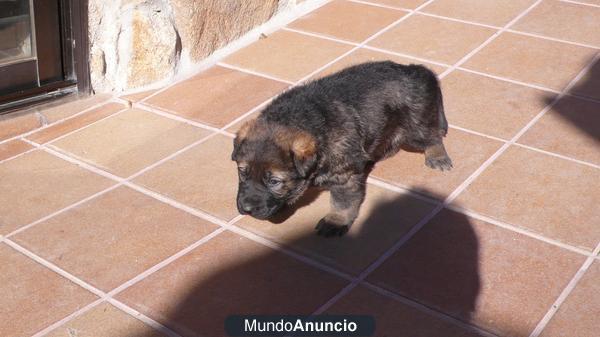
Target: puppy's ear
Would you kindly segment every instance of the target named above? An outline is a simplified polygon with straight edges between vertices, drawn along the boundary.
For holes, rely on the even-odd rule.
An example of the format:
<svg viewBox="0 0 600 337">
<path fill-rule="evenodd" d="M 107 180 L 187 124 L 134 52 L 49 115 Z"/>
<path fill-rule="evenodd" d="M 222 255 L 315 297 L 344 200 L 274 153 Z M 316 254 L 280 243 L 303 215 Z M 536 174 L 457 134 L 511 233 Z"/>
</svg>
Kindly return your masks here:
<svg viewBox="0 0 600 337">
<path fill-rule="evenodd" d="M 242 144 L 246 139 L 247 138 L 250 131 L 256 123 L 256 120 L 251 120 L 246 122 L 245 122 L 238 131 L 234 140 L 233 149 L 233 151 L 231 155 L 231 160 L 236 161 L 238 156 L 240 147 Z"/>
<path fill-rule="evenodd" d="M 307 132 L 301 131 L 295 134 L 292 141 L 291 150 L 295 167 L 298 172 L 302 177 L 306 178 L 315 167 L 317 162 L 317 148 L 316 139 Z"/>
</svg>

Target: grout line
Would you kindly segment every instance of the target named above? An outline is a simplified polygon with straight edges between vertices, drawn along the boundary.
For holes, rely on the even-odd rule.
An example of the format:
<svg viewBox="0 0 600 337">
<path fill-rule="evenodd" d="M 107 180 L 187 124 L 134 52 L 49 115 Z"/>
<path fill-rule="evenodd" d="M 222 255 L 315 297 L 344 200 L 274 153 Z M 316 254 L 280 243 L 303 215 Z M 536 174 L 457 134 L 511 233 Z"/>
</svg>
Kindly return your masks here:
<svg viewBox="0 0 600 337">
<path fill-rule="evenodd" d="M 269 104 L 273 99 L 279 95 L 279 94 L 276 95 L 271 97 L 266 100 L 255 107 L 251 109 L 247 112 L 234 119 L 234 120 L 225 125 L 221 130 L 226 130 L 254 113 Z M 291 86 L 285 89 L 283 91 L 287 90 L 293 86 Z"/>
<path fill-rule="evenodd" d="M 66 271 L 52 263 L 42 258 L 23 247 L 22 246 L 7 238 L 5 238 L 3 242 L 10 246 L 17 251 L 49 269 L 53 271 L 86 290 L 99 297 L 103 298 L 106 294 L 102 291 Z"/>
<path fill-rule="evenodd" d="M 10 238 L 38 224 L 54 217 L 69 210 L 87 202 L 93 199 L 109 192 L 121 186 L 121 183 L 117 183 L 109 187 L 80 200 L 72 204 L 50 214 L 32 222 L 13 231 L 5 235 L 6 238 Z"/>
<path fill-rule="evenodd" d="M 360 0 L 347 0 L 345 1 L 352 2 L 362 4 L 374 7 L 377 7 L 395 10 L 411 11 L 411 9 L 407 8 L 389 5 L 377 3 L 373 3 L 368 1 Z"/>
<path fill-rule="evenodd" d="M 552 93 L 556 94 L 560 94 L 562 92 L 559 90 L 553 89 L 546 87 L 534 84 L 524 82 L 512 79 L 491 74 L 486 73 L 471 69 L 462 67 L 458 66 L 460 67 L 456 67 L 456 70 L 460 70 L 462 71 L 471 73 L 494 79 L 519 85 Z"/>
<path fill-rule="evenodd" d="M 548 40 L 595 49 L 600 49 L 600 46 L 593 45 L 567 40 L 552 37 L 539 34 L 510 29 L 506 29 L 507 32 L 534 37 L 542 39 Z M 418 14 L 426 16 L 438 18 L 443 20 L 459 22 L 461 23 L 495 29 L 500 29 L 503 27 L 467 20 L 426 12 L 419 10 Z M 357 0 L 346 0 L 352 2 L 359 3 L 376 7 L 380 7 L 389 9 L 398 10 L 410 11 L 410 9 L 400 7 L 378 4 Z M 586 6 L 596 7 L 600 8 L 600 5 L 587 4 L 574 1 L 558 0 L 564 2 L 573 3 Z"/>
<path fill-rule="evenodd" d="M 534 84 L 519 81 L 508 78 L 490 74 L 471 69 L 466 68 L 462 67 L 457 67 L 456 69 L 490 78 L 531 88 L 544 91 L 555 94 L 559 94 L 563 93 L 564 96 L 576 98 L 577 99 L 595 103 L 600 104 L 600 100 L 574 93 L 568 92 L 564 93 L 559 90 L 553 89 L 546 87 Z"/>
<path fill-rule="evenodd" d="M 125 304 L 113 298 L 108 298 L 107 302 L 116 307 L 125 313 L 137 319 L 146 325 L 168 336 L 173 337 L 182 337 L 175 332 L 164 325 L 147 316 Z"/>
<path fill-rule="evenodd" d="M 515 142 L 513 145 L 524 148 L 541 153 L 555 157 L 559 158 L 576 163 L 588 166 L 596 169 L 600 169 L 600 165 L 570 157 L 556 153 L 537 148 L 519 143 Z"/>
<path fill-rule="evenodd" d="M 73 312 L 67 316 L 53 323 L 41 330 L 35 333 L 32 337 L 41 337 L 46 335 L 64 324 L 69 321 L 78 317 L 104 302 L 104 298 L 100 298 Z"/>
<path fill-rule="evenodd" d="M 395 301 L 411 307 L 425 314 L 432 316 L 449 323 L 463 328 L 464 329 L 478 333 L 480 335 L 488 337 L 501 337 L 476 326 L 466 323 L 443 312 L 432 308 L 406 297 L 400 295 L 371 283 L 367 281 L 362 281 L 361 285 L 383 296 L 391 299 Z"/>
<path fill-rule="evenodd" d="M 278 252 L 291 257 L 297 260 L 315 268 L 324 271 L 348 281 L 353 281 L 355 278 L 350 274 L 344 271 L 338 269 L 320 261 L 317 259 L 306 255 L 293 249 L 288 248 L 282 244 L 265 238 L 259 235 L 238 226 L 232 225 L 227 227 L 228 230 L 255 242 L 272 249 Z"/>
<path fill-rule="evenodd" d="M 482 27 L 488 28 L 496 30 L 500 30 L 502 27 L 498 26 L 490 25 L 473 21 L 464 20 L 462 19 L 445 16 L 421 11 L 420 10 L 418 14 L 425 16 L 442 19 L 443 20 L 447 21 L 451 21 L 465 24 Z"/>
<path fill-rule="evenodd" d="M 47 124 L 40 127 L 18 135 L 0 141 L 0 145 L 7 142 L 25 137 L 29 135 L 42 130 L 61 123 L 68 120 L 76 117 L 107 104 L 112 103 L 121 103 L 117 102 L 115 97 L 111 97 L 106 100 L 99 103 L 95 104 L 72 115 L 57 120 L 52 123 Z M 67 104 L 73 102 L 68 102 Z"/>
<path fill-rule="evenodd" d="M 539 34 L 520 31 L 517 30 L 507 29 L 507 32 L 549 40 L 596 49 L 600 49 L 600 46 L 591 45 L 572 41 L 555 38 Z M 493 29 L 501 29 L 501 27 L 482 23 L 474 21 L 461 19 L 427 12 L 420 10 L 419 9 L 418 14 L 437 18 L 445 20 L 459 22 L 467 24 L 485 27 Z M 380 7 L 389 9 L 398 10 L 410 11 L 410 9 L 394 6 L 372 3 L 367 1 L 353 0 L 346 0 L 350 2 L 359 3 L 376 7 Z M 563 0 L 558 0 L 563 2 L 572 3 L 580 5 L 600 8 L 600 5 L 590 4 L 575 1 Z"/>
<path fill-rule="evenodd" d="M 51 143 L 57 141 L 77 132 L 78 132 L 92 126 L 93 125 L 121 114 L 122 113 L 130 109 L 128 108 L 130 107 L 124 107 L 124 108 L 102 118 L 87 124 L 81 127 L 63 134 L 58 137 L 51 139 L 44 143 Z M 22 137 L 20 138 L 22 139 L 28 137 L 26 136 Z"/>
<path fill-rule="evenodd" d="M 231 65 L 223 62 L 219 62 L 215 64 L 217 66 L 230 69 L 261 77 L 275 81 L 282 82 L 288 84 L 294 84 L 295 82 L 283 79 L 270 75 L 254 71 L 248 69 L 244 69 L 237 66 Z"/>
<path fill-rule="evenodd" d="M 427 195 L 420 193 L 405 186 L 397 185 L 388 182 L 382 179 L 375 176 L 370 175 L 367 179 L 367 183 L 387 190 L 401 194 L 407 194 L 421 201 L 428 203 L 432 205 L 437 205 L 443 202 Z"/>
<path fill-rule="evenodd" d="M 168 161 L 187 151 L 192 148 L 197 146 L 213 138 L 220 133 L 212 133 L 192 143 L 157 161 L 129 176 L 124 180 L 130 181 L 134 179 L 152 169 L 159 166 Z"/>
<path fill-rule="evenodd" d="M 451 65 L 411 55 L 366 45 L 359 46 L 359 44 L 345 40 L 327 36 L 317 33 L 303 31 L 286 27 L 282 29 L 295 32 L 341 43 L 357 46 L 364 49 L 368 49 L 388 54 L 412 59 L 448 68 L 452 67 Z M 558 94 L 562 92 L 561 91 L 530 83 L 523 82 L 466 68 L 457 65 L 456 69 L 503 81 L 550 92 Z M 513 29 L 506 29 L 507 32 L 523 35 L 570 44 L 596 49 L 600 48 L 598 47 L 547 37 L 540 35 L 512 30 Z M 475 22 L 468 21 L 437 15 L 433 15 L 419 11 L 417 14 L 436 17 L 447 20 L 460 22 L 473 25 L 481 25 Z M 571 93 L 566 95 L 591 102 L 600 103 L 600 100 L 585 96 Z M 482 26 L 489 28 L 498 28 L 500 27 L 484 25 Z M 236 68 L 241 71 L 254 72 L 241 68 Z M 346 0 L 351 2 L 366 3 L 360 1 L 352 0 Z"/>
<path fill-rule="evenodd" d="M 508 142 L 506 141 L 508 140 L 497 137 L 489 135 L 473 130 L 461 127 L 456 125 L 450 124 L 449 123 L 448 127 L 454 129 L 479 136 L 501 142 Z"/>
<path fill-rule="evenodd" d="M 11 157 L 10 157 L 0 160 L 0 164 L 1 164 L 8 161 L 15 159 L 28 153 L 37 150 L 36 148 L 32 148 L 30 149 L 25 151 Z"/>
<path fill-rule="evenodd" d="M 362 45 L 362 49 L 366 49 L 376 51 L 387 54 L 399 56 L 401 57 L 413 59 L 421 62 L 428 63 L 446 68 L 451 67 L 451 65 L 444 63 L 428 59 L 427 59 L 412 55 L 393 51 L 367 45 L 363 46 Z"/>
<path fill-rule="evenodd" d="M 222 227 L 218 227 L 217 229 L 210 233 L 206 235 L 197 241 L 176 253 L 165 259 L 157 264 L 125 282 L 116 288 L 107 293 L 107 296 L 111 297 L 116 295 L 126 289 L 139 282 L 150 275 L 151 275 L 165 267 L 167 265 L 207 242 L 224 231 L 226 229 Z"/>
<path fill-rule="evenodd" d="M 224 228 L 220 227 L 208 234 L 197 241 L 134 277 L 108 293 L 102 291 L 46 260 L 8 239 L 3 240 L 9 245 L 16 250 L 78 285 L 100 297 L 100 298 L 89 304 L 75 311 L 69 315 L 45 328 L 34 335 L 34 337 L 42 336 L 61 326 L 72 319 L 90 310 L 98 305 L 107 301 L 126 312 L 135 311 L 136 313 L 135 318 L 139 319 L 145 323 L 161 331 L 165 327 L 161 324 L 157 325 L 155 321 L 120 302 L 112 297 L 150 275 L 161 269 L 168 264 L 208 241 L 225 230 Z M 149 320 L 155 323 L 149 322 Z"/>
<path fill-rule="evenodd" d="M 357 46 L 361 45 L 359 43 L 348 40 L 343 39 L 329 36 L 322 34 L 309 31 L 306 31 L 298 29 L 287 27 L 283 27 L 281 30 L 292 32 L 307 36 L 315 37 L 317 38 L 331 41 L 348 45 Z"/>
<path fill-rule="evenodd" d="M 342 59 L 358 49 L 364 46 L 369 42 L 387 31 L 391 29 L 399 23 L 404 21 L 413 15 L 421 8 L 436 0 L 429 0 L 424 3 L 415 9 L 408 11 L 408 13 L 385 27 L 369 37 L 362 42 L 336 58 L 325 64 L 325 65 L 309 74 L 297 82 L 301 83 L 322 71 L 331 65 Z"/>
<path fill-rule="evenodd" d="M 141 193 L 151 197 L 161 202 L 186 212 L 197 217 L 218 225 L 221 226 L 227 226 L 226 222 L 204 211 L 188 206 L 170 198 L 159 193 L 150 190 L 142 186 L 140 186 L 131 182 L 126 182 L 123 184 Z"/>
<path fill-rule="evenodd" d="M 558 311 L 563 303 L 573 290 L 584 275 L 588 269 L 594 261 L 596 256 L 600 253 L 600 243 L 598 243 L 591 256 L 588 257 L 574 276 L 563 290 L 559 296 L 544 316 L 538 323 L 535 328 L 529 336 L 530 337 L 538 337 L 553 317 Z"/>
<path fill-rule="evenodd" d="M 159 108 L 145 104 L 138 103 L 134 103 L 133 107 L 140 109 L 174 120 L 200 128 L 211 131 L 219 133 L 225 134 L 231 137 L 233 134 L 227 132 L 215 127 L 204 124 L 200 122 L 195 121 L 178 116 L 176 113 L 165 109 Z"/>
<path fill-rule="evenodd" d="M 526 36 L 538 38 L 556 42 L 578 46 L 597 50 L 600 49 L 600 46 L 591 45 L 589 44 L 572 41 L 556 38 L 548 36 L 545 36 L 533 33 L 511 29 L 507 29 L 506 31 L 510 33 Z"/>
<path fill-rule="evenodd" d="M 575 4 L 585 6 L 591 7 L 600 8 L 600 5 L 578 1 L 568 0 L 558 0 L 562 2 Z"/>
<path fill-rule="evenodd" d="M 551 238 L 542 235 L 528 229 L 519 227 L 515 225 L 499 220 L 487 216 L 457 205 L 452 204 L 450 205 L 446 205 L 445 208 L 452 211 L 486 222 L 491 225 L 493 225 L 515 232 L 557 247 L 576 253 L 583 256 L 589 257 L 591 254 L 589 251 Z"/>
<path fill-rule="evenodd" d="M 515 23 L 536 7 L 543 0 L 538 0 L 535 2 L 518 15 L 497 31 L 487 39 L 480 45 L 474 49 L 462 58 L 443 73 L 439 77 L 440 79 L 444 77 L 455 69 L 459 67 L 463 64 L 478 52 L 493 41 Z"/>
</svg>

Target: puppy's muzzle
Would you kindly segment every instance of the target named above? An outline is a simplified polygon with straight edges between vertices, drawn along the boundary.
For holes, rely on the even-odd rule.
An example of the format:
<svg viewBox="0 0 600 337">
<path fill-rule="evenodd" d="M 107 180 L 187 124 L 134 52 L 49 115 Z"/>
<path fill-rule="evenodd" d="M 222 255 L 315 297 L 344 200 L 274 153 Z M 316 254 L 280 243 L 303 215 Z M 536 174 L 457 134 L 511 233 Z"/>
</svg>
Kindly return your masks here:
<svg viewBox="0 0 600 337">
<path fill-rule="evenodd" d="M 254 186 L 247 184 L 240 184 L 237 200 L 237 207 L 240 214 L 247 215 L 263 220 L 268 218 L 274 214 L 281 206 L 281 202 L 277 201 L 266 192 Z"/>
</svg>

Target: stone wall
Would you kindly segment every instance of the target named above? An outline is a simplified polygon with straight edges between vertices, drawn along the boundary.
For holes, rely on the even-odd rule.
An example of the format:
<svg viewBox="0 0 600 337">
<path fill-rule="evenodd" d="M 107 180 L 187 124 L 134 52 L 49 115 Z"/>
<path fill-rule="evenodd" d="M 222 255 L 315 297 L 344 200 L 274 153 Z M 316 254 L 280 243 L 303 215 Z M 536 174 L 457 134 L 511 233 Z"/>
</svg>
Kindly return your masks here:
<svg viewBox="0 0 600 337">
<path fill-rule="evenodd" d="M 216 50 L 223 47 L 255 27 L 266 22 L 275 15 L 295 9 L 300 0 L 89 0 L 90 69 L 93 89 L 97 92 L 122 91 L 170 81 L 182 69 L 201 61 Z"/>
</svg>

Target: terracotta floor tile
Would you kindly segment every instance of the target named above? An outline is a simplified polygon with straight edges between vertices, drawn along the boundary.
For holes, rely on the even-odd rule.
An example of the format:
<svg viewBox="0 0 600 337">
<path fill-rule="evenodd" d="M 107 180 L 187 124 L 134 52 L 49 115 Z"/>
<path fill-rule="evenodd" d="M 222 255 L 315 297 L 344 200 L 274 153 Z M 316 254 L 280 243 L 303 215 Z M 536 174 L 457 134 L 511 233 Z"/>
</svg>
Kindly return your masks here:
<svg viewBox="0 0 600 337">
<path fill-rule="evenodd" d="M 0 326 L 0 335 L 13 337 L 30 336 L 51 324 L 65 317 L 96 299 L 94 295 L 14 250 L 6 245 L 0 243 L 0 293 L 4 295 L 0 297 L 0 315 L 2 322 Z"/>
<path fill-rule="evenodd" d="M 83 127 L 115 113 L 125 108 L 124 104 L 112 103 L 107 104 L 80 115 L 50 126 L 49 127 L 34 133 L 26 137 L 28 139 L 40 144 L 48 142 L 63 135 Z"/>
<path fill-rule="evenodd" d="M 463 67 L 528 83 L 544 86 L 556 90 L 562 90 L 590 61 L 595 52 L 593 49 L 537 38 L 509 33 L 503 33 L 466 62 Z"/>
<path fill-rule="evenodd" d="M 555 94 L 510 83 L 462 71 L 454 71 L 442 80 L 442 88 L 446 117 L 451 124 L 505 139 L 510 139 L 519 131 L 548 104 Z"/>
<path fill-rule="evenodd" d="M 596 164 L 600 166 L 600 113 L 600 104 L 568 97 L 562 99 L 519 139 L 520 143 Z"/>
<path fill-rule="evenodd" d="M 419 6 L 426 2 L 428 0 L 366 0 L 366 2 L 383 5 L 402 8 L 411 9 L 417 8 Z"/>
<path fill-rule="evenodd" d="M 151 95 L 157 92 L 160 89 L 152 89 L 154 90 L 149 90 L 130 94 L 122 96 L 120 97 L 132 103 L 136 103 L 141 101 Z"/>
<path fill-rule="evenodd" d="M 346 282 L 329 274 L 313 268 L 281 253 L 229 232 L 219 235 L 162 269 L 118 295 L 118 299 L 156 320 L 185 335 L 224 336 L 223 323 L 226 316 L 233 314 L 309 314 L 329 299 L 345 286 Z"/>
<path fill-rule="evenodd" d="M 408 337 L 412 336 L 427 337 L 472 337 L 479 336 L 477 333 L 467 330 L 420 311 L 414 308 L 382 295 L 370 290 L 365 287 L 359 286 L 342 298 L 328 310 L 325 314 L 337 315 L 369 315 L 374 317 L 376 324 L 376 328 L 374 336 L 399 336 Z"/>
<path fill-rule="evenodd" d="M 20 140 L 12 140 L 7 142 L 0 144 L 0 161 L 13 157 L 19 154 L 29 150 L 34 147 L 25 142 Z"/>
<path fill-rule="evenodd" d="M 437 74 L 440 74 L 447 69 L 445 67 L 429 63 L 421 62 L 421 61 L 405 57 L 398 56 L 368 49 L 360 48 L 341 59 L 314 76 L 316 78 L 326 76 L 350 66 L 366 62 L 381 61 L 389 60 L 401 64 L 421 64 L 429 68 Z"/>
<path fill-rule="evenodd" d="M 512 27 L 510 28 L 520 31 L 542 35 L 569 41 L 593 45 L 600 48 L 600 12 L 600 8 L 581 5 L 559 1 L 543 1 Z"/>
<path fill-rule="evenodd" d="M 9 114 L 9 115 L 0 116 L 0 141 L 14 137 L 19 135 L 33 130 L 42 126 L 41 120 L 38 115 L 34 112 L 30 112 L 20 115 L 14 116 Z"/>
<path fill-rule="evenodd" d="M 70 205 L 82 199 L 109 187 L 114 183 L 104 178 L 63 160 L 41 151 L 33 151 L 19 157 L 0 164 L 0 220 L 0 234 L 7 234 L 21 227 Z"/>
<path fill-rule="evenodd" d="M 535 0 L 488 0 L 484 1 L 478 0 L 437 0 L 426 6 L 422 11 L 438 15 L 495 26 L 502 27 L 515 18 L 523 11 L 535 2 Z"/>
<path fill-rule="evenodd" d="M 482 214 L 522 227 L 560 241 L 586 249 L 592 250 L 600 239 L 600 229 L 597 225 L 600 213 L 597 203 L 600 187 L 600 170 L 519 147 L 511 147 L 478 177 L 457 199 L 457 203 Z"/>
<path fill-rule="evenodd" d="M 64 101 L 60 99 L 58 102 L 49 104 L 40 108 L 40 112 L 44 115 L 49 124 L 68 117 L 99 104 L 106 102 L 111 98 L 111 94 L 97 94 L 87 97 L 70 97 Z"/>
<path fill-rule="evenodd" d="M 52 337 L 128 337 L 134 336 L 155 337 L 166 336 L 146 325 L 134 317 L 127 314 L 113 306 L 107 303 L 103 303 L 79 316 L 62 325 L 45 336 Z"/>
<path fill-rule="evenodd" d="M 324 192 L 319 195 L 316 191 L 312 191 L 304 198 L 296 211 L 286 210 L 271 221 L 262 221 L 249 217 L 245 217 L 235 225 L 249 230 L 269 239 L 283 244 L 312 257 L 351 273 L 358 274 L 396 242 L 414 225 L 429 212 L 433 209 L 432 205 L 414 198 L 406 194 L 399 194 L 368 184 L 367 198 L 361 208 L 360 214 L 349 232 L 342 238 L 327 239 L 317 235 L 314 228 L 320 219 L 326 215 L 329 210 L 329 192 Z M 309 206 L 303 205 L 310 202 Z"/>
<path fill-rule="evenodd" d="M 208 124 L 215 127 L 222 127 L 266 100 L 284 90 L 288 84 L 271 80 L 265 78 L 226 68 L 216 66 L 187 80 L 177 84 L 146 101 L 145 104 L 157 107 L 188 118 Z"/>
<path fill-rule="evenodd" d="M 600 329 L 600 322 L 598 318 L 600 315 L 600 288 L 600 261 L 596 260 L 580 280 L 578 284 L 563 303 L 555 315 L 550 321 L 540 336 L 543 337 L 566 337 L 570 336 L 587 337 L 595 337 Z"/>
<path fill-rule="evenodd" d="M 208 135 L 208 131 L 139 109 L 131 109 L 86 128 L 54 142 L 52 144 L 115 174 L 126 177 L 138 171 L 199 139 Z"/>
<path fill-rule="evenodd" d="M 370 281 L 429 306 L 503 336 L 528 336 L 582 264 L 585 257 L 557 247 L 484 222 L 479 221 L 451 211 L 443 211 L 435 217 L 397 252 L 369 277 Z"/>
<path fill-rule="evenodd" d="M 290 81 L 297 81 L 353 48 L 353 46 L 302 34 L 286 31 L 277 31 L 266 38 L 258 41 L 232 55 L 225 59 L 226 63 L 270 75 Z"/>
<path fill-rule="evenodd" d="M 217 228 L 216 226 L 126 187 L 120 187 L 97 198 L 19 233 L 14 240 L 23 246 L 89 283 L 105 291 L 109 291 L 135 276 L 193 243 Z"/>
<path fill-rule="evenodd" d="M 445 198 L 490 157 L 502 144 L 496 141 L 454 129 L 449 129 L 448 135 L 444 140 L 445 147 L 454 164 L 453 170 L 444 172 L 428 168 L 424 163 L 424 155 L 420 153 L 401 151 L 393 157 L 378 163 L 373 171 L 372 175 L 391 183 L 429 194 L 441 199 Z"/>
<path fill-rule="evenodd" d="M 398 10 L 390 9 L 346 1 L 336 0 L 296 20 L 289 25 L 290 28 L 317 33 L 332 37 L 359 43 L 363 41 L 408 13 L 407 12 Z"/>
<path fill-rule="evenodd" d="M 236 198 L 238 183 L 237 166 L 231 159 L 231 153 L 233 149 L 233 138 L 218 135 L 183 153 L 163 164 L 149 171 L 135 180 L 135 182 L 192 207 L 203 210 L 227 221 L 238 215 L 236 203 Z"/>
<path fill-rule="evenodd" d="M 493 29 L 421 15 L 414 15 L 384 33 L 372 41 L 368 45 L 388 50 L 394 51 L 449 64 L 455 63 L 482 43 L 494 33 Z"/>
<path fill-rule="evenodd" d="M 600 101 L 600 59 L 598 59 L 573 87 L 570 91 L 572 93 L 595 99 Z"/>
</svg>

